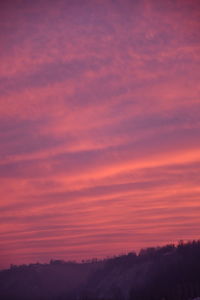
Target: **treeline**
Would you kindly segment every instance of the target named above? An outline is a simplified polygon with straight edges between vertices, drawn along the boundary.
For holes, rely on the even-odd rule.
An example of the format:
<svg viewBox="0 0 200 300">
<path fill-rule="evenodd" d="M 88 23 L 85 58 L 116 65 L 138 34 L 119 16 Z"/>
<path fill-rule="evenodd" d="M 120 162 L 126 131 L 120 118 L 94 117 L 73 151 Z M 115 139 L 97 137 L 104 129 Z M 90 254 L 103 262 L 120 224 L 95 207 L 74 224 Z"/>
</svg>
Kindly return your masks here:
<svg viewBox="0 0 200 300">
<path fill-rule="evenodd" d="M 62 265 L 66 266 L 67 265 L 73 265 L 88 264 L 92 264 L 106 261 L 106 259 L 101 259 L 94 258 L 90 259 L 83 260 L 80 262 L 78 262 L 74 260 L 68 260 L 68 261 L 56 259 L 52 259 L 48 262 L 50 263 L 39 263 L 39 262 L 27 264 L 18 265 L 12 264 L 10 265 L 10 269 L 14 270 L 15 269 L 21 270 L 26 269 L 32 267 L 43 267 L 51 265 L 58 265 L 58 266 Z M 0 272 L 4 271 L 6 270 L 0 270 Z"/>
<path fill-rule="evenodd" d="M 9 300 L 23 299 L 58 300 L 189 300 L 194 298 L 200 296 L 200 240 L 185 243 L 181 241 L 177 245 L 171 244 L 161 247 L 154 247 L 143 249 L 137 254 L 134 252 L 102 260 L 95 259 L 83 261 L 79 263 L 73 261 L 51 260 L 49 264 L 34 264 L 18 266 L 13 266 L 8 270 L 0 271 L 0 299 Z"/>
<path fill-rule="evenodd" d="M 168 300 L 188 300 L 200 296 L 200 241 L 193 241 L 186 243 L 180 242 L 177 246 L 171 245 L 158 249 L 160 248 L 147 249 L 144 253 L 144 258 L 151 259 L 154 261 L 152 265 L 151 273 L 152 275 L 147 285 L 143 289 L 131 288 L 129 300 L 159 300 L 163 299 Z"/>
<path fill-rule="evenodd" d="M 130 253 L 127 255 L 122 255 L 108 260 L 102 270 L 97 270 L 89 280 L 88 289 L 82 297 L 83 300 L 93 300 L 97 299 L 106 300 L 182 300 L 188 300 L 200 296 L 200 240 L 185 243 L 181 241 L 177 245 L 171 244 L 161 247 L 154 247 L 141 250 L 138 255 L 135 253 Z M 107 289 L 106 285 L 102 286 L 99 284 L 103 278 L 109 281 L 112 281 L 112 276 L 116 276 L 117 272 L 121 272 L 121 276 L 119 276 L 119 280 L 113 280 L 113 284 L 109 286 L 111 293 L 108 292 L 106 296 L 101 297 L 102 291 L 98 288 L 103 288 Z M 130 282 L 125 285 L 125 280 Z M 137 279 L 141 276 L 141 280 Z M 127 273 L 130 277 L 127 278 Z"/>
</svg>

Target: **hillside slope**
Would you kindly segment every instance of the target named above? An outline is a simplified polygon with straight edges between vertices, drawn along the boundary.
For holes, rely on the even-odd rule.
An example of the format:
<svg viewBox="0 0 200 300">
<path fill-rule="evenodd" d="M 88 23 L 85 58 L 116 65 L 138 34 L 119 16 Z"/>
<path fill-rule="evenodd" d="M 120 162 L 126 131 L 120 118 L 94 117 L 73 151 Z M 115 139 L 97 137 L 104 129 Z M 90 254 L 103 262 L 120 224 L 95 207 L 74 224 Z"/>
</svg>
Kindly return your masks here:
<svg viewBox="0 0 200 300">
<path fill-rule="evenodd" d="M 200 296 L 200 241 L 194 241 L 186 244 L 181 243 L 176 247 L 173 245 L 168 245 L 164 247 L 150 248 L 141 250 L 139 254 L 131 253 L 97 262 L 79 263 L 67 263 L 59 261 L 54 261 L 49 264 L 34 264 L 27 266 L 12 267 L 11 269 L 0 272 L 0 299 L 9 300 L 23 299 L 58 300 L 118 300 L 188 300 Z"/>
</svg>

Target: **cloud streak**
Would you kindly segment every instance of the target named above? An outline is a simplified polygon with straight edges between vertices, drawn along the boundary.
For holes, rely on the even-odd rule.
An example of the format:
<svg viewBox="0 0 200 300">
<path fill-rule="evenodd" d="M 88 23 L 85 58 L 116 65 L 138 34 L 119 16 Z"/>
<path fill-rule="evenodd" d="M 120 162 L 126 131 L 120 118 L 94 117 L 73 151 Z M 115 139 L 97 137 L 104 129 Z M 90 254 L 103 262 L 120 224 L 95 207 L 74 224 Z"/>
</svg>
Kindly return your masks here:
<svg viewBox="0 0 200 300">
<path fill-rule="evenodd" d="M 189 1 L 97 1 L 38 1 L 31 2 L 18 0 L 14 3 L 2 0 L 0 12 L 1 31 L 0 108 L 0 209 L 1 215 L 0 234 L 0 268 L 7 267 L 11 263 L 27 263 L 38 260 L 43 262 L 56 257 L 79 260 L 92 257 L 103 257 L 144 247 L 187 239 L 199 238 L 200 194 L 199 182 L 200 156 L 199 134 L 200 130 L 199 71 L 200 56 L 199 21 L 199 2 L 195 0 Z"/>
</svg>

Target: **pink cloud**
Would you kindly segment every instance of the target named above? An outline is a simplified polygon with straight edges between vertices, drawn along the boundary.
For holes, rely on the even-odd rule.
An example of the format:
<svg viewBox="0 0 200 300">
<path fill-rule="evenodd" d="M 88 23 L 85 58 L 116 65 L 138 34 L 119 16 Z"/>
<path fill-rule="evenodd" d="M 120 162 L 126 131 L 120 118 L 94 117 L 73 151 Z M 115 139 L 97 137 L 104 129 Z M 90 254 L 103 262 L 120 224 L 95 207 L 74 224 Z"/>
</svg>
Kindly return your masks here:
<svg viewBox="0 0 200 300">
<path fill-rule="evenodd" d="M 83 1 L 39 1 L 30 2 L 17 0 L 14 4 L 7 0 L 1 3 L 0 15 L 2 31 L 0 56 L 2 62 L 0 70 L 0 176 L 1 210 L 0 266 L 6 267 L 11 263 L 28 263 L 32 261 L 47 261 L 52 258 L 75 259 L 106 256 L 153 245 L 198 237 L 199 215 L 199 172 L 200 154 L 199 133 L 200 127 L 199 116 L 200 110 L 199 91 L 199 16 L 199 1 L 188 1 Z"/>
</svg>

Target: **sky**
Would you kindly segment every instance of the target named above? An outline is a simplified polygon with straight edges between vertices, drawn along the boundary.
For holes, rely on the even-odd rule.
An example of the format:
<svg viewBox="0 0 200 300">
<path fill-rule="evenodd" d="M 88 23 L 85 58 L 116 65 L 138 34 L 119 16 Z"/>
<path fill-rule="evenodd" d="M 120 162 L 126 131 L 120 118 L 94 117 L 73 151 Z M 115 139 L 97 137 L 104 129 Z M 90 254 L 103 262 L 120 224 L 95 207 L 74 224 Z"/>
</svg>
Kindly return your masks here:
<svg viewBox="0 0 200 300">
<path fill-rule="evenodd" d="M 37 262 L 47 262 L 51 259 L 80 260 L 96 257 L 101 258 L 159 245 L 200 238 L 200 28 L 200 0 L 56 0 L 5 0 L 0 2 L 0 204 L 0 268 L 6 268 L 13 264 L 25 264 Z"/>
</svg>

